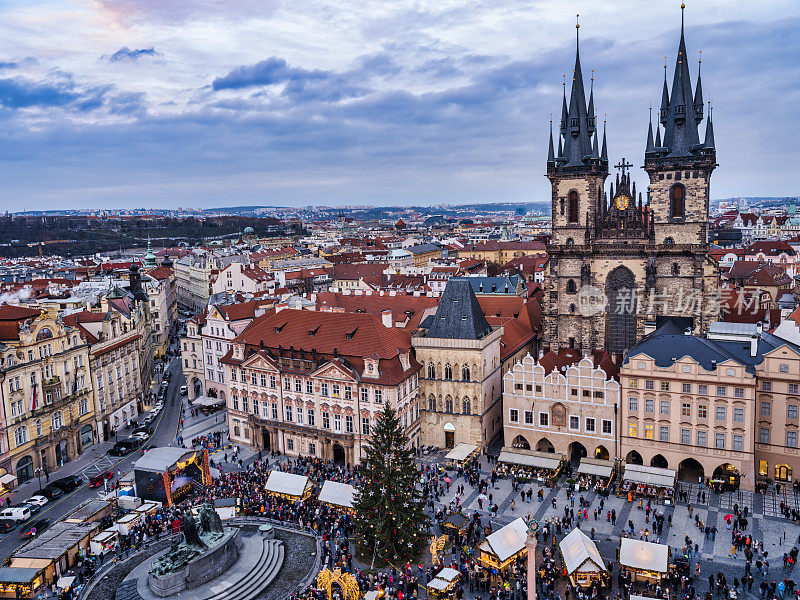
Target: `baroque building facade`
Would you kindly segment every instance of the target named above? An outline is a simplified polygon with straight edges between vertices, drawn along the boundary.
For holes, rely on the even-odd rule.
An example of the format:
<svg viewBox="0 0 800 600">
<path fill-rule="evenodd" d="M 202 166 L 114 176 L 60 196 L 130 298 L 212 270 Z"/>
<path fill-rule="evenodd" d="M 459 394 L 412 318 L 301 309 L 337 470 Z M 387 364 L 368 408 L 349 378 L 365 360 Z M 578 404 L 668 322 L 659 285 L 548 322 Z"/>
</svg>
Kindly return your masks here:
<svg viewBox="0 0 800 600">
<path fill-rule="evenodd" d="M 637 192 L 625 158 L 616 166 L 619 170 L 615 183 L 606 189 L 609 166 L 605 127 L 600 144 L 592 88 L 587 106 L 579 53 L 576 57 L 569 104 L 565 85 L 557 148 L 551 131 L 546 173 L 552 187 L 552 237 L 547 249 L 550 257 L 545 299 L 546 332 L 552 349 L 606 350 L 619 355 L 667 318 L 680 318 L 681 325 L 699 334 L 707 331 L 710 303 L 716 292 L 716 273 L 708 255 L 707 228 L 710 177 L 716 165 L 713 129 L 709 113 L 704 140 L 699 139 L 698 127 L 703 119 L 703 95 L 699 74 L 696 89 L 692 88 L 682 27 L 672 86 L 667 85 L 666 70 L 658 122 L 649 126 L 643 167 L 649 177 L 646 198 Z"/>
</svg>

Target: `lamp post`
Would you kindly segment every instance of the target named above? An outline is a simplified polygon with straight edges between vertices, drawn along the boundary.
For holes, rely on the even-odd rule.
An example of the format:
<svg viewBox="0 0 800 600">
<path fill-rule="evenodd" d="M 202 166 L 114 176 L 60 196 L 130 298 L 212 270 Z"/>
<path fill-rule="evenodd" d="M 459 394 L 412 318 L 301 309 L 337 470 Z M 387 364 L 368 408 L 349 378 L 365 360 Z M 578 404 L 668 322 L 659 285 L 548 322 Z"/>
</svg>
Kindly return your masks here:
<svg viewBox="0 0 800 600">
<path fill-rule="evenodd" d="M 42 472 L 43 469 L 41 467 L 36 470 L 36 472 L 39 484 L 39 492 L 43 491 L 42 490 L 41 480 Z"/>
</svg>

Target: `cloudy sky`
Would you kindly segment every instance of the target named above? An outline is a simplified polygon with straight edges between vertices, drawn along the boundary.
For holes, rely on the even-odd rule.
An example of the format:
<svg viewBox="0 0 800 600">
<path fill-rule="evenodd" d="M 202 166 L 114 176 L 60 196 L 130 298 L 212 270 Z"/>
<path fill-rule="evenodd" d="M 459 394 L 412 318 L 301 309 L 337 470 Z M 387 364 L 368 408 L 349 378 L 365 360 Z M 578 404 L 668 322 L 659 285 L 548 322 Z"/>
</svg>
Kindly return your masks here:
<svg viewBox="0 0 800 600">
<path fill-rule="evenodd" d="M 680 27 L 680 1 L 642 0 L 435 0 L 327 0 L 2 0 L 0 10 L 0 210 L 27 210 L 72 207 L 207 207 L 240 204 L 314 205 L 379 204 L 407 205 L 491 201 L 547 201 L 545 165 L 550 114 L 559 116 L 563 74 L 572 75 L 576 16 L 580 12 L 582 65 L 587 82 L 594 68 L 596 106 L 600 122 L 607 114 L 610 159 L 642 163 L 649 103 L 659 104 L 665 55 L 673 69 Z M 800 4 L 795 0 L 687 0 L 686 19 L 687 46 L 696 78 L 698 50 L 702 50 L 703 87 L 713 102 L 719 166 L 712 182 L 712 196 L 796 195 L 797 132 L 800 127 Z"/>
</svg>

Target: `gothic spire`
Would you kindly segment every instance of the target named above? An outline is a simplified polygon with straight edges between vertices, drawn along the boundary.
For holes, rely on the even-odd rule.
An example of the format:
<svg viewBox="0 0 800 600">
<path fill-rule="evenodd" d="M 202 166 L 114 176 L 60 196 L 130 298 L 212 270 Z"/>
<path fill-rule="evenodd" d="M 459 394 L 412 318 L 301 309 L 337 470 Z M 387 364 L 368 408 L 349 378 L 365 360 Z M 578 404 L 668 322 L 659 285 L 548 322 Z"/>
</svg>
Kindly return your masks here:
<svg viewBox="0 0 800 600">
<path fill-rule="evenodd" d="M 703 115 L 703 103 L 704 105 L 701 78 L 701 69 L 702 59 L 698 58 L 698 77 L 694 97 L 694 105 L 696 124 L 698 124 L 702 121 Z M 699 51 L 701 56 L 702 51 Z"/>
<path fill-rule="evenodd" d="M 593 69 L 592 72 L 590 87 L 590 97 L 588 106 L 587 110 L 588 128 L 590 134 L 593 134 L 596 130 L 596 118 L 594 106 L 593 93 L 594 71 Z"/>
<path fill-rule="evenodd" d="M 554 145 L 553 141 L 553 137 L 552 118 L 550 120 L 550 132 L 549 141 L 548 156 L 547 163 L 555 163 Z"/>
<path fill-rule="evenodd" d="M 567 135 L 567 118 L 568 112 L 566 96 L 566 75 L 564 75 L 562 86 L 563 90 L 562 111 L 560 127 L 560 133 L 563 137 Z"/>
<path fill-rule="evenodd" d="M 565 135 L 564 149 L 565 167 L 585 166 L 585 159 L 590 158 L 592 154 L 591 134 L 589 128 L 588 114 L 579 55 L 579 24 L 576 24 L 576 57 L 570 99 L 568 110 L 567 131 Z"/>
<path fill-rule="evenodd" d="M 563 159 L 563 155 L 562 140 L 561 136 L 559 136 L 558 147 L 558 155 L 557 155 L 559 159 Z"/>
<path fill-rule="evenodd" d="M 664 72 L 664 81 L 662 93 L 662 99 L 660 109 L 660 121 L 662 125 L 666 125 L 667 114 L 669 107 L 669 95 L 667 81 L 667 57 L 665 57 Z"/>
<path fill-rule="evenodd" d="M 648 154 L 653 152 L 655 147 L 654 146 L 653 132 L 652 115 L 652 106 L 650 109 L 649 123 L 647 137 L 646 148 L 645 153 Z"/>
<path fill-rule="evenodd" d="M 713 129 L 713 123 L 712 114 L 713 110 L 710 101 L 709 104 L 709 109 L 707 122 L 706 127 L 705 134 L 704 149 L 715 149 L 715 143 Z"/>
<path fill-rule="evenodd" d="M 596 130 L 593 135 L 592 146 L 592 159 L 600 159 L 599 148 L 599 144 Z"/>
<path fill-rule="evenodd" d="M 655 147 L 658 148 L 662 148 L 661 137 L 660 126 L 657 125 L 656 128 L 657 132 L 656 134 Z"/>
<path fill-rule="evenodd" d="M 695 110 L 688 63 L 683 24 L 683 12 L 686 5 L 682 5 L 682 15 L 681 34 L 665 126 L 664 145 L 668 150 L 668 155 L 672 157 L 683 157 L 692 156 L 700 146 Z"/>
<path fill-rule="evenodd" d="M 607 163 L 608 161 L 607 145 L 606 130 L 606 119 L 604 119 L 604 124 L 603 137 L 601 155 L 601 160 Z"/>
</svg>

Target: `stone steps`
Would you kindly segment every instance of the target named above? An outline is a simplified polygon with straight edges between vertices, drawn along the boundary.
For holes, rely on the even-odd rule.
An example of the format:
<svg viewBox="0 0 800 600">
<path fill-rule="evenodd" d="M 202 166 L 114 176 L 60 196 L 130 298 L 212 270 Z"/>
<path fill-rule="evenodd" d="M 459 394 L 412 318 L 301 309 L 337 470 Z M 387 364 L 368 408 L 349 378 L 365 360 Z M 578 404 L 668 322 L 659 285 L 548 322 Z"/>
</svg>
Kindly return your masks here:
<svg viewBox="0 0 800 600">
<path fill-rule="evenodd" d="M 282 540 L 267 540 L 262 540 L 261 553 L 257 562 L 237 580 L 224 590 L 217 590 L 213 593 L 200 600 L 249 600 L 259 594 L 272 582 L 279 572 L 284 561 L 285 551 Z"/>
</svg>

